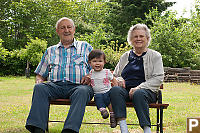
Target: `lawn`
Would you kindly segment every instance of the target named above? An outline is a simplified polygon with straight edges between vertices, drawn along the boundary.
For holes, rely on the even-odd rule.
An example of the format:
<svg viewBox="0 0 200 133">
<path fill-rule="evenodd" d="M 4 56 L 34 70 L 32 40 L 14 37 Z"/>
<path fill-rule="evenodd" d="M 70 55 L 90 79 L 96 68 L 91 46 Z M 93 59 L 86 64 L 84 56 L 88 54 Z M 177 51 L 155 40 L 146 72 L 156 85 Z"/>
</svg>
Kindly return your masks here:
<svg viewBox="0 0 200 133">
<path fill-rule="evenodd" d="M 0 133 L 28 133 L 24 127 L 26 120 L 31 104 L 32 92 L 34 84 L 34 77 L 27 79 L 24 77 L 0 77 Z M 163 98 L 163 103 L 169 103 L 170 105 L 167 110 L 164 110 L 164 133 L 186 133 L 186 121 L 187 117 L 200 117 L 200 85 L 192 85 L 189 83 L 164 83 Z M 80 129 L 80 133 L 120 133 L 119 126 L 115 129 L 111 129 L 108 125 L 87 125 L 83 124 Z M 69 108 L 68 106 L 59 106 L 55 105 L 50 107 L 50 120 L 64 120 L 67 115 L 67 112 Z M 103 120 L 95 107 L 87 107 L 83 122 L 91 121 L 96 122 L 109 122 L 109 120 Z M 49 123 L 49 129 L 50 133 L 57 133 L 61 132 L 64 123 Z M 137 119 L 133 108 L 128 108 L 128 116 L 127 123 L 137 123 Z M 137 126 L 128 126 L 130 133 L 138 133 L 142 132 L 141 128 Z M 156 109 L 150 109 L 152 124 L 156 122 Z M 156 128 L 154 127 L 151 129 L 155 132 Z"/>
</svg>

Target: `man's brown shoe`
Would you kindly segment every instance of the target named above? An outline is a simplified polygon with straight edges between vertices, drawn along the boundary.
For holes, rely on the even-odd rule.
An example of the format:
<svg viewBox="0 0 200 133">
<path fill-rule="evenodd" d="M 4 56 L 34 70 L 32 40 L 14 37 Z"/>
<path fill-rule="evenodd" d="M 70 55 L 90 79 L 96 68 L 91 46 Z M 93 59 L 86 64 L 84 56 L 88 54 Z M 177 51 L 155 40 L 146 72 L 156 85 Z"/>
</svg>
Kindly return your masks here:
<svg viewBox="0 0 200 133">
<path fill-rule="evenodd" d="M 115 128 L 117 126 L 117 122 L 114 114 L 110 115 L 110 126 L 111 128 Z"/>
</svg>

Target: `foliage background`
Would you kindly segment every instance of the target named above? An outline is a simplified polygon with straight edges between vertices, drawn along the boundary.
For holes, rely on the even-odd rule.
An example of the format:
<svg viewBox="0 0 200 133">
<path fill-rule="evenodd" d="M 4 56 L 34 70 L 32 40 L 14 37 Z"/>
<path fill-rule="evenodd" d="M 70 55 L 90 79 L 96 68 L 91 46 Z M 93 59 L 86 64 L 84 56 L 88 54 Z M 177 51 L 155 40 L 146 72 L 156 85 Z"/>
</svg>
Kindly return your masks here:
<svg viewBox="0 0 200 133">
<path fill-rule="evenodd" d="M 200 25 L 199 12 L 200 14 L 199 0 L 196 1 L 196 12 L 193 12 L 191 18 L 177 18 L 175 13 L 170 11 L 166 12 L 166 8 L 174 4 L 163 0 L 156 1 L 144 0 L 136 0 L 132 1 L 128 0 L 111 0 L 107 1 L 101 0 L 86 0 L 82 1 L 58 0 L 1 0 L 0 7 L 0 58 L 0 76 L 11 75 L 24 75 L 25 69 L 30 68 L 32 74 L 46 48 L 50 46 L 58 43 L 59 39 L 55 31 L 55 24 L 58 19 L 65 16 L 71 18 L 75 21 L 76 29 L 76 36 L 77 40 L 83 40 L 87 41 L 96 49 L 101 49 L 106 53 L 107 59 L 106 67 L 114 70 L 114 68 L 122 54 L 131 48 L 126 41 L 127 32 L 130 26 L 139 23 L 144 23 L 148 25 L 151 30 L 152 38 L 151 48 L 156 50 L 162 54 L 165 67 L 190 67 L 193 69 L 200 69 L 200 51 L 199 46 L 200 36 L 199 29 Z"/>
</svg>

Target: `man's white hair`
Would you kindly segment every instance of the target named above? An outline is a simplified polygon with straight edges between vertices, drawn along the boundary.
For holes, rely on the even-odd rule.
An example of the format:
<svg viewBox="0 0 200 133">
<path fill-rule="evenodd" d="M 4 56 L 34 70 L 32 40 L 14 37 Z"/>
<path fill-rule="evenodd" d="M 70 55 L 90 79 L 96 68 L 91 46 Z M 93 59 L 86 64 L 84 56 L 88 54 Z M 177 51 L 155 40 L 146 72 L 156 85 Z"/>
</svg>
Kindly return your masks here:
<svg viewBox="0 0 200 133">
<path fill-rule="evenodd" d="M 74 26 L 75 26 L 74 21 L 72 19 L 65 17 L 63 17 L 59 19 L 56 23 L 56 29 L 58 29 L 58 26 L 61 21 L 66 20 L 71 21 L 73 25 Z"/>
</svg>

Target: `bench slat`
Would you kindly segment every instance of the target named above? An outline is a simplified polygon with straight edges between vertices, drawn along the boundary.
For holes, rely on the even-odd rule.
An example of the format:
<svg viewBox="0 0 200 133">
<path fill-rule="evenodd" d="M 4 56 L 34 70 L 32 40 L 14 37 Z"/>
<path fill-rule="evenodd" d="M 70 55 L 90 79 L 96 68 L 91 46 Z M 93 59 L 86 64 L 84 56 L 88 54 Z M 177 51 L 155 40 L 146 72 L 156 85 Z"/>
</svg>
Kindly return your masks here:
<svg viewBox="0 0 200 133">
<path fill-rule="evenodd" d="M 71 103 L 69 99 L 53 99 L 55 100 L 50 100 L 50 104 L 55 105 L 70 105 Z M 170 105 L 168 104 L 162 104 L 156 103 L 152 103 L 148 105 L 150 106 L 148 107 L 153 108 L 158 108 L 163 107 L 163 109 L 168 109 L 166 108 Z M 95 102 L 94 101 L 90 101 L 87 106 L 96 106 Z M 127 102 L 126 105 L 128 107 L 133 107 L 133 104 L 131 102 Z"/>
</svg>

